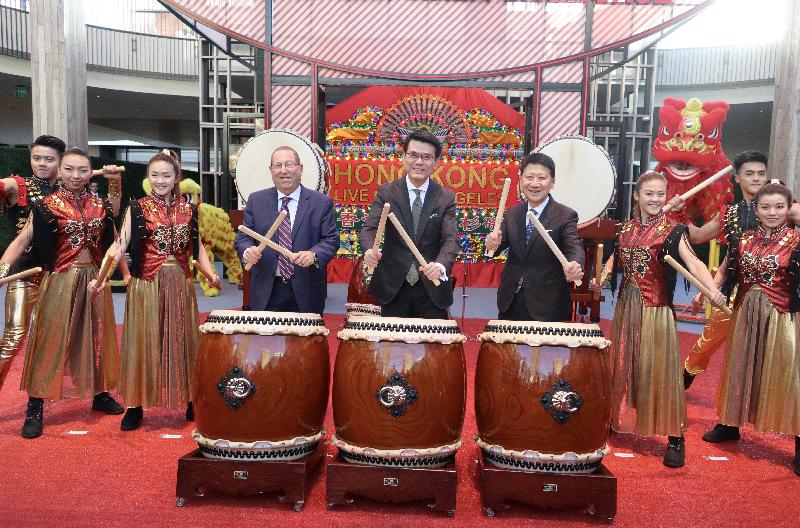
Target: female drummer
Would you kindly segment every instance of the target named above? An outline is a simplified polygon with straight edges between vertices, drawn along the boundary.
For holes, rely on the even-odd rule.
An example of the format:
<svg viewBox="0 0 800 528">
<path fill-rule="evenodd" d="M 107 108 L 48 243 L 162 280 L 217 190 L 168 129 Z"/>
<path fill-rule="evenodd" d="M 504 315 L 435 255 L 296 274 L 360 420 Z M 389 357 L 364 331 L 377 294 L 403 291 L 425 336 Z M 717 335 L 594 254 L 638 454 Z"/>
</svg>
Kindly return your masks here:
<svg viewBox="0 0 800 528">
<path fill-rule="evenodd" d="M 715 294 L 711 302 L 720 306 L 724 301 L 705 265 L 697 258 L 688 242 L 686 226 L 668 218 L 661 210 L 665 203 L 667 182 L 664 176 L 654 171 L 649 171 L 641 175 L 632 193 L 637 206 L 635 217 L 621 225 L 618 233 L 616 255 L 621 263 L 623 279 L 612 328 L 611 355 L 613 363 L 612 430 L 646 436 L 661 435 L 668 436 L 668 444 L 663 463 L 669 467 L 683 467 L 685 460 L 684 434 L 686 411 L 677 328 L 672 306 L 672 299 L 675 283 L 675 272 L 663 261 L 666 255 L 681 259 L 689 270 L 694 275 Z M 607 280 L 613 268 L 613 256 L 606 265 L 601 277 L 601 284 Z"/>
<path fill-rule="evenodd" d="M 109 414 L 121 414 L 124 410 L 106 391 L 116 388 L 119 363 L 111 289 L 106 286 L 95 295 L 88 295 L 87 285 L 96 277 L 103 253 L 113 242 L 115 235 L 111 203 L 91 195 L 85 190 L 93 174 L 87 152 L 77 148 L 65 150 L 59 168 L 62 183 L 57 191 L 37 202 L 27 223 L 16 239 L 11 243 L 0 261 L 0 277 L 5 276 L 10 268 L 31 245 L 46 272 L 41 283 L 30 330 L 28 346 L 20 387 L 29 393 L 26 417 L 21 433 L 26 439 L 41 436 L 43 425 L 43 399 L 60 400 L 65 373 L 69 375 L 77 397 L 85 398 L 94 395 L 92 409 Z"/>
<path fill-rule="evenodd" d="M 179 190 L 180 168 L 177 158 L 163 151 L 149 160 L 146 173 L 153 191 L 148 196 L 131 202 L 125 216 L 118 241 L 108 250 L 108 256 L 119 261 L 126 249 L 130 256 L 130 280 L 127 287 L 125 318 L 122 336 L 120 393 L 124 399 L 127 409 L 120 426 L 122 430 L 132 430 L 140 427 L 144 408 L 161 407 L 176 409 L 186 406 L 186 419 L 192 421 L 193 417 L 189 390 L 198 340 L 198 310 L 189 260 L 194 256 L 205 270 L 213 270 L 204 248 L 199 239 L 196 207 L 180 199 Z M 219 276 L 210 271 L 213 287 L 220 287 Z"/>
<path fill-rule="evenodd" d="M 725 288 L 738 287 L 723 371 L 718 392 L 717 409 L 720 423 L 703 436 L 704 440 L 715 443 L 740 439 L 739 427 L 749 421 L 757 432 L 771 431 L 795 435 L 795 456 L 792 464 L 795 474 L 800 475 L 800 355 L 798 351 L 800 327 L 800 298 L 797 287 L 800 282 L 800 235 L 788 226 L 787 219 L 792 200 L 791 192 L 783 185 L 772 183 L 764 186 L 755 194 L 754 203 L 760 226 L 731 237 L 728 254 L 719 271 L 726 279 Z"/>
</svg>

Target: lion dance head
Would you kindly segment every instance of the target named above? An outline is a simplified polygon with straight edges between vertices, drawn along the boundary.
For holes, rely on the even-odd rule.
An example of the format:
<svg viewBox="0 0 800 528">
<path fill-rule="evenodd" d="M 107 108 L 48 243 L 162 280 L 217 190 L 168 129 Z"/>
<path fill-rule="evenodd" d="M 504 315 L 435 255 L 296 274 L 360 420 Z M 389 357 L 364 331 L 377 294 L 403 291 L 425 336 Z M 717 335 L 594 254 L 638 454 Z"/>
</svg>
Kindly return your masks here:
<svg viewBox="0 0 800 528">
<path fill-rule="evenodd" d="M 686 102 L 667 97 L 659 113 L 660 124 L 653 148 L 653 155 L 658 162 L 656 169 L 664 174 L 669 182 L 667 199 L 687 191 L 730 164 L 723 151 L 721 142 L 723 125 L 730 105 L 721 101 L 704 103 L 695 97 Z M 733 201 L 733 188 L 729 177 L 722 177 L 713 184 L 689 199 L 684 209 L 676 215 L 680 221 L 685 222 L 701 218 L 704 224 L 725 205 Z"/>
</svg>

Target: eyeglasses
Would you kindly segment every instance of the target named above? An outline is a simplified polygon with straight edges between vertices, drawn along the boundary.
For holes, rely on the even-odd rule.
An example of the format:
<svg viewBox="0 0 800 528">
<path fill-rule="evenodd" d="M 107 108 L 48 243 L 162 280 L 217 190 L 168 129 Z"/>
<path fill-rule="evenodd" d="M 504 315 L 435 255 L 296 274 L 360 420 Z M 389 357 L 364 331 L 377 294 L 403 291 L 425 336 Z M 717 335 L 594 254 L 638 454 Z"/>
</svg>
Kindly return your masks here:
<svg viewBox="0 0 800 528">
<path fill-rule="evenodd" d="M 434 156 L 428 153 L 422 154 L 414 151 L 406 152 L 406 155 L 410 160 L 415 161 L 421 160 L 425 162 L 429 162 L 434 160 Z"/>
<path fill-rule="evenodd" d="M 296 162 L 290 161 L 282 163 L 274 163 L 270 165 L 270 168 L 274 170 L 280 170 L 285 167 L 287 170 L 291 170 L 301 165 L 301 164 Z"/>
</svg>

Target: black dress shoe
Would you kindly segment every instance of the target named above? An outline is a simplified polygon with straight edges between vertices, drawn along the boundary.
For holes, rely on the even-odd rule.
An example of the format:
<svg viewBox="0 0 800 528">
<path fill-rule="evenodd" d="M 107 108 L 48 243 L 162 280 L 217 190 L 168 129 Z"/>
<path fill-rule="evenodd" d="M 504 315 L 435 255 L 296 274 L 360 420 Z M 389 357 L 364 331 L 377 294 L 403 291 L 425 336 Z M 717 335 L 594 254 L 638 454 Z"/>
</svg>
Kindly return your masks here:
<svg viewBox="0 0 800 528">
<path fill-rule="evenodd" d="M 185 416 L 186 421 L 190 422 L 194 422 L 194 415 L 193 406 L 192 401 L 188 402 L 186 411 Z"/>
<path fill-rule="evenodd" d="M 688 390 L 692 384 L 696 375 L 690 373 L 685 369 L 684 368 L 683 377 L 684 390 Z"/>
<path fill-rule="evenodd" d="M 117 402 L 114 399 L 108 392 L 102 392 L 94 396 L 92 405 L 92 409 L 98 411 L 111 415 L 117 415 L 125 412 L 124 408 Z"/>
<path fill-rule="evenodd" d="M 716 424 L 712 430 L 705 433 L 702 438 L 705 441 L 713 443 L 719 443 L 729 441 L 738 441 L 740 438 L 739 428 L 734 426 L 729 426 L 721 424 Z"/>
<path fill-rule="evenodd" d="M 122 420 L 120 425 L 120 429 L 124 431 L 128 431 L 137 429 L 140 425 L 143 417 L 143 410 L 141 406 L 133 408 L 128 408 Z"/>
<path fill-rule="evenodd" d="M 795 456 L 793 460 L 793 469 L 796 475 L 800 477 L 800 436 L 795 436 Z"/>
<path fill-rule="evenodd" d="M 685 462 L 685 446 L 683 437 L 679 437 L 669 436 L 668 439 L 667 449 L 664 458 L 663 462 L 665 466 L 673 468 L 679 468 L 684 466 Z"/>
<path fill-rule="evenodd" d="M 29 397 L 25 421 L 21 431 L 21 436 L 28 439 L 32 439 L 41 436 L 43 428 L 43 399 L 33 397 Z"/>
</svg>

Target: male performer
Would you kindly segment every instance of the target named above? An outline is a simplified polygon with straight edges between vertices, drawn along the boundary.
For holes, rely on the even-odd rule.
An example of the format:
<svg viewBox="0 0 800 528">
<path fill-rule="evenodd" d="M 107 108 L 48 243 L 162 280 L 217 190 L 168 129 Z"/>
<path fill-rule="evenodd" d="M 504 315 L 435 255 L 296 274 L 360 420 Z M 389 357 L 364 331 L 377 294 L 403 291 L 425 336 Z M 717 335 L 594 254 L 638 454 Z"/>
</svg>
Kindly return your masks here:
<svg viewBox="0 0 800 528">
<path fill-rule="evenodd" d="M 413 132 L 405 140 L 403 146 L 403 161 L 406 177 L 380 186 L 368 216 L 360 233 L 360 245 L 365 248 L 364 262 L 375 269 L 368 290 L 381 305 L 383 316 L 444 319 L 453 299 L 452 286 L 448 279 L 458 251 L 455 199 L 454 193 L 430 179 L 441 153 L 441 143 L 429 133 Z M 426 265 L 421 267 L 391 222 L 387 222 L 382 252 L 372 249 L 380 216 L 385 203 L 389 203 L 393 212 L 426 261 Z M 439 287 L 433 283 L 434 278 L 440 281 Z"/>
<path fill-rule="evenodd" d="M 238 233 L 235 242 L 238 254 L 244 262 L 253 265 L 250 290 L 251 306 L 254 310 L 263 310 L 285 312 L 323 313 L 327 290 L 326 266 L 339 248 L 339 236 L 335 223 L 331 197 L 306 188 L 300 184 L 303 168 L 298 152 L 287 146 L 279 146 L 272 154 L 269 167 L 275 187 L 250 194 L 244 213 L 244 226 L 264 235 L 283 209 L 288 213 L 274 237 L 276 243 L 296 253 L 294 261 L 268 248 L 263 252 L 258 249 L 258 243 L 244 233 Z"/>
<path fill-rule="evenodd" d="M 584 251 L 582 243 L 577 233 L 577 212 L 555 201 L 550 193 L 555 183 L 556 169 L 553 159 L 543 153 L 534 153 L 526 156 L 520 162 L 519 190 L 526 200 L 508 209 L 499 233 L 489 235 L 486 240 L 486 249 L 502 252 L 505 248 L 509 248 L 506 264 L 501 275 L 501 283 L 497 293 L 499 319 L 527 321 L 565 321 L 571 318 L 570 282 L 583 278 Z M 529 210 L 535 214 L 568 260 L 568 264 L 563 267 L 527 217 Z"/>
<path fill-rule="evenodd" d="M 740 234 L 759 225 L 755 211 L 753 200 L 758 190 L 768 182 L 768 160 L 766 155 L 758 151 L 751 150 L 740 152 L 734 159 L 735 181 L 739 184 L 742 194 L 742 200 L 730 206 L 716 215 L 707 223 L 699 227 L 689 224 L 690 239 L 693 244 L 702 244 L 723 234 L 726 238 L 733 234 Z M 707 321 L 703 334 L 697 341 L 684 364 L 684 387 L 688 390 L 695 376 L 706 369 L 713 354 L 727 338 L 731 318 L 719 308 L 712 308 L 711 314 Z M 790 209 L 789 218 L 796 225 L 800 225 L 800 205 L 794 203 Z M 670 201 L 677 211 L 682 208 L 684 203 L 680 196 L 676 196 Z M 695 300 L 696 304 L 701 304 L 701 298 L 699 293 Z M 719 285 L 722 279 L 718 274 L 714 280 Z"/>
</svg>

